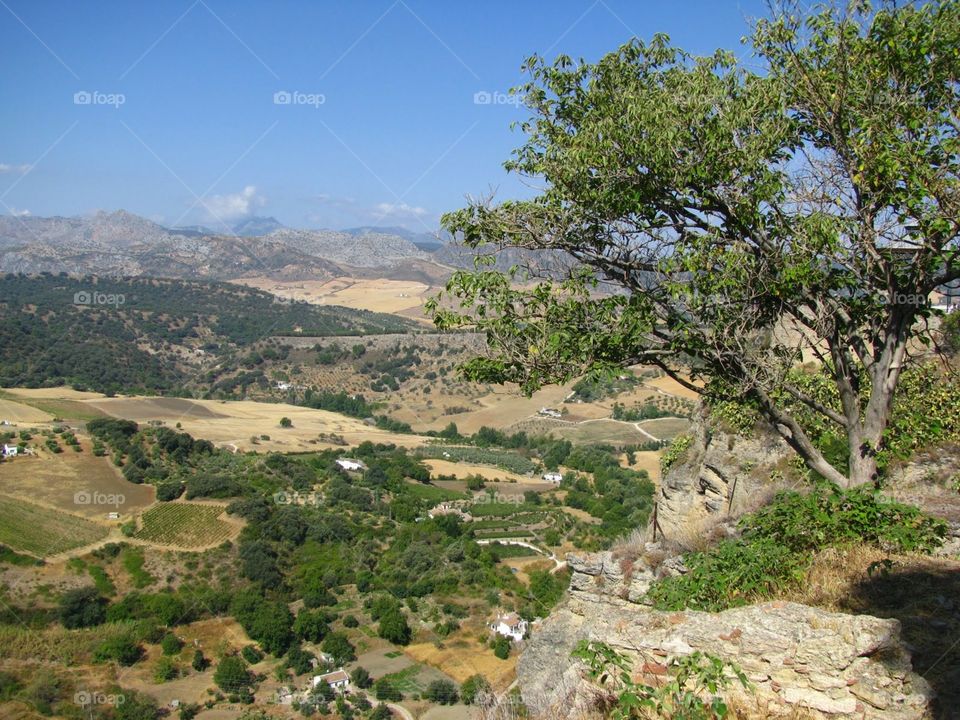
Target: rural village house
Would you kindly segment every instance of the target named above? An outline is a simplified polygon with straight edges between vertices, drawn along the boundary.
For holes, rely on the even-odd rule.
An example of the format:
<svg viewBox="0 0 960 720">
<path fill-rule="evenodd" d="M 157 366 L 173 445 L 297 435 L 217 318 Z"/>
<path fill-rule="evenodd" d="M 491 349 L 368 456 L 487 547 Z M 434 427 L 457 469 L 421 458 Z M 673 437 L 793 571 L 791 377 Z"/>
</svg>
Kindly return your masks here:
<svg viewBox="0 0 960 720">
<path fill-rule="evenodd" d="M 523 639 L 527 631 L 527 622 L 514 612 L 506 615 L 498 615 L 497 620 L 490 626 L 493 631 L 500 635 L 511 638 L 514 641 L 519 641 Z"/>
<path fill-rule="evenodd" d="M 347 458 L 338 458 L 335 463 L 342 469 L 350 471 L 358 471 L 365 470 L 366 468 L 365 464 L 358 460 Z"/>
<path fill-rule="evenodd" d="M 336 692 L 347 693 L 350 691 L 350 679 L 348 674 L 341 668 L 334 671 L 320 675 L 317 675 L 312 678 L 311 686 L 315 688 L 322 683 L 325 683 Z"/>
<path fill-rule="evenodd" d="M 562 480 L 562 474 L 558 472 L 547 472 L 540 477 L 545 481 L 555 484 L 559 485 Z"/>
</svg>

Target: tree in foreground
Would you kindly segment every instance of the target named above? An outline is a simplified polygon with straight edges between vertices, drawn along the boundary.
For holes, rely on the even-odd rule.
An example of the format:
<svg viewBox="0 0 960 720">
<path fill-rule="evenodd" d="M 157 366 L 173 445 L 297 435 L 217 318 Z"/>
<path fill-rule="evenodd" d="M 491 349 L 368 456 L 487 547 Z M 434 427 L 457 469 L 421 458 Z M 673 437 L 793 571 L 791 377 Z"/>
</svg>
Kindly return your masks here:
<svg viewBox="0 0 960 720">
<path fill-rule="evenodd" d="M 472 328 L 485 333 L 492 352 L 465 364 L 471 380 L 519 383 L 523 390 L 632 364 L 652 364 L 709 401 L 745 403 L 769 423 L 815 472 L 845 488 L 875 480 L 898 381 L 913 352 L 929 340 L 930 293 L 960 277 L 960 156 L 959 149 L 960 3 L 885 4 L 875 11 L 864 1 L 828 6 L 804 17 L 799 1 L 787 0 L 753 29 L 751 71 L 726 50 L 694 58 L 657 34 L 649 44 L 634 40 L 592 65 L 562 56 L 551 64 L 536 55 L 524 65 L 532 79 L 520 89 L 533 117 L 519 125 L 528 137 L 505 167 L 545 185 L 535 199 L 494 204 L 486 197 L 444 217 L 444 225 L 472 249 L 533 251 L 532 284 L 482 266 L 453 275 L 444 297 L 432 298 L 428 308 L 440 329 Z M 814 440 L 824 427 L 834 432 L 846 449 L 841 459 L 827 458 Z M 819 362 L 821 383 L 797 369 L 809 360 Z"/>
</svg>

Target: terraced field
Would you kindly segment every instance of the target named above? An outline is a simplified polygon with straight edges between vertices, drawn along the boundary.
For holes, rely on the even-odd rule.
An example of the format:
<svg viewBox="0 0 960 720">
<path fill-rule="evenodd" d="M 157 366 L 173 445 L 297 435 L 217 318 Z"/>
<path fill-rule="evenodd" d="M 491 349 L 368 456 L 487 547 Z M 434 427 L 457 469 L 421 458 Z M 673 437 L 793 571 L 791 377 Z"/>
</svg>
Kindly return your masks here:
<svg viewBox="0 0 960 720">
<path fill-rule="evenodd" d="M 108 528 L 77 516 L 65 513 L 6 495 L 0 495 L 0 544 L 6 545 L 18 551 L 41 557 L 57 554 L 96 542 L 108 535 Z"/>
<path fill-rule="evenodd" d="M 207 548 L 234 537 L 239 528 L 238 524 L 226 521 L 220 517 L 225 511 L 225 506 L 196 503 L 173 502 L 158 504 L 144 512 L 141 517 L 141 527 L 133 537 L 157 544 L 185 548 Z"/>
</svg>

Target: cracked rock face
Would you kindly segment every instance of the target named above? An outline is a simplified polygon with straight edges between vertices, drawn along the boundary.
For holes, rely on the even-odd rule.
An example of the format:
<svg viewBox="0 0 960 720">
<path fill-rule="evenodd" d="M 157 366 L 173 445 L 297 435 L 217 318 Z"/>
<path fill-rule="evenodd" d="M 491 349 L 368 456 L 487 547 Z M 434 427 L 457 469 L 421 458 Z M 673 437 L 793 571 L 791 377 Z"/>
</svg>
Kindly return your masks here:
<svg viewBox="0 0 960 720">
<path fill-rule="evenodd" d="M 789 457 L 791 452 L 785 442 L 773 431 L 758 431 L 749 437 L 724 432 L 706 419 L 706 410 L 702 409 L 689 431 L 694 440 L 683 456 L 670 468 L 662 479 L 658 501 L 658 523 L 665 536 L 669 538 L 708 521 L 738 516 L 753 503 L 758 493 L 769 491 L 771 471 Z"/>
<path fill-rule="evenodd" d="M 900 624 L 896 620 L 841 614 L 794 603 L 773 602 L 714 613 L 696 612 L 662 612 L 579 593 L 541 624 L 520 657 L 517 670 L 523 701 L 536 713 L 562 710 L 566 718 L 589 712 L 597 693 L 584 674 L 584 667 L 569 655 L 581 639 L 602 641 L 633 660 L 638 679 L 653 685 L 672 657 L 700 650 L 739 665 L 754 686 L 752 692 L 738 692 L 751 704 L 764 708 L 772 716 L 806 709 L 813 717 L 912 720 L 928 717 L 933 694 L 927 682 L 912 672 L 909 657 L 900 640 Z M 602 566 L 597 574 L 576 573 L 586 578 L 605 577 Z"/>
</svg>

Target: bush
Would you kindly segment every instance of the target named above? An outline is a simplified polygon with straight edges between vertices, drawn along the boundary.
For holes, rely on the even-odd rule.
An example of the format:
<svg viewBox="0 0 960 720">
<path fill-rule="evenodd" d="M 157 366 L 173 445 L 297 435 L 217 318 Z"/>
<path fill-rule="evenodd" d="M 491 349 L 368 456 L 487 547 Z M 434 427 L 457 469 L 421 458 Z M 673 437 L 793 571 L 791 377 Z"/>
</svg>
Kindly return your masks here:
<svg viewBox="0 0 960 720">
<path fill-rule="evenodd" d="M 888 550 L 902 552 L 919 551 L 928 552 L 942 544 L 947 528 L 943 521 L 924 515 L 919 509 L 887 500 L 872 488 L 859 487 L 843 491 L 828 484 L 820 484 L 807 494 L 788 492 L 779 494 L 770 505 L 742 519 L 743 538 L 723 541 L 708 551 L 686 555 L 684 559 L 690 571 L 682 576 L 665 578 L 653 584 L 646 595 L 656 608 L 664 610 L 694 609 L 716 611 L 747 604 L 782 592 L 802 580 L 814 554 L 823 548 L 852 543 L 866 543 Z"/>
<path fill-rule="evenodd" d="M 741 523 L 747 537 L 771 539 L 798 553 L 851 542 L 866 542 L 886 550 L 902 552 L 930 552 L 941 545 L 946 534 L 946 524 L 941 520 L 924 515 L 918 508 L 890 501 L 871 488 L 863 486 L 845 491 L 826 484 L 822 484 L 808 494 L 789 492 L 779 494 L 771 505 L 743 519 Z"/>
<path fill-rule="evenodd" d="M 142 656 L 142 648 L 130 638 L 118 636 L 104 641 L 95 649 L 93 657 L 96 663 L 114 661 L 124 666 L 130 666 L 137 662 Z"/>
<path fill-rule="evenodd" d="M 497 637 L 490 643 L 496 657 L 505 661 L 509 656 L 510 650 L 510 643 L 509 639 L 498 634 Z"/>
<path fill-rule="evenodd" d="M 430 682 L 424 694 L 424 698 L 443 705 L 455 704 L 459 698 L 458 691 L 454 683 L 448 680 L 441 679 Z"/>
<path fill-rule="evenodd" d="M 257 664 L 263 657 L 263 653 L 258 650 L 254 645 L 247 645 L 242 648 L 241 653 L 242 657 L 250 664 Z"/>
<path fill-rule="evenodd" d="M 486 678 L 482 675 L 476 674 L 467 678 L 461 686 L 460 692 L 461 698 L 464 704 L 471 705 L 477 697 L 479 693 L 490 691 L 491 687 Z"/>
<path fill-rule="evenodd" d="M 218 665 L 213 678 L 217 686 L 226 693 L 238 693 L 249 688 L 252 683 L 253 679 L 244 662 L 239 656 L 231 655 L 223 658 Z"/>
<path fill-rule="evenodd" d="M 680 576 L 664 578 L 651 586 L 647 595 L 657 609 L 668 610 L 692 609 L 714 611 L 744 605 L 786 589 L 802 579 L 808 560 L 771 540 L 725 540 L 707 552 L 688 554 L 684 559 L 690 572 Z"/>
<path fill-rule="evenodd" d="M 60 620 L 65 628 L 72 629 L 90 627 L 103 623 L 106 618 L 106 610 L 107 600 L 101 596 L 94 587 L 85 587 L 69 591 L 62 596 L 60 603 L 59 614 Z"/>
<path fill-rule="evenodd" d="M 164 655 L 175 655 L 179 653 L 183 647 L 183 643 L 177 636 L 172 633 L 168 633 L 163 638 L 161 642 L 161 648 Z"/>
</svg>

